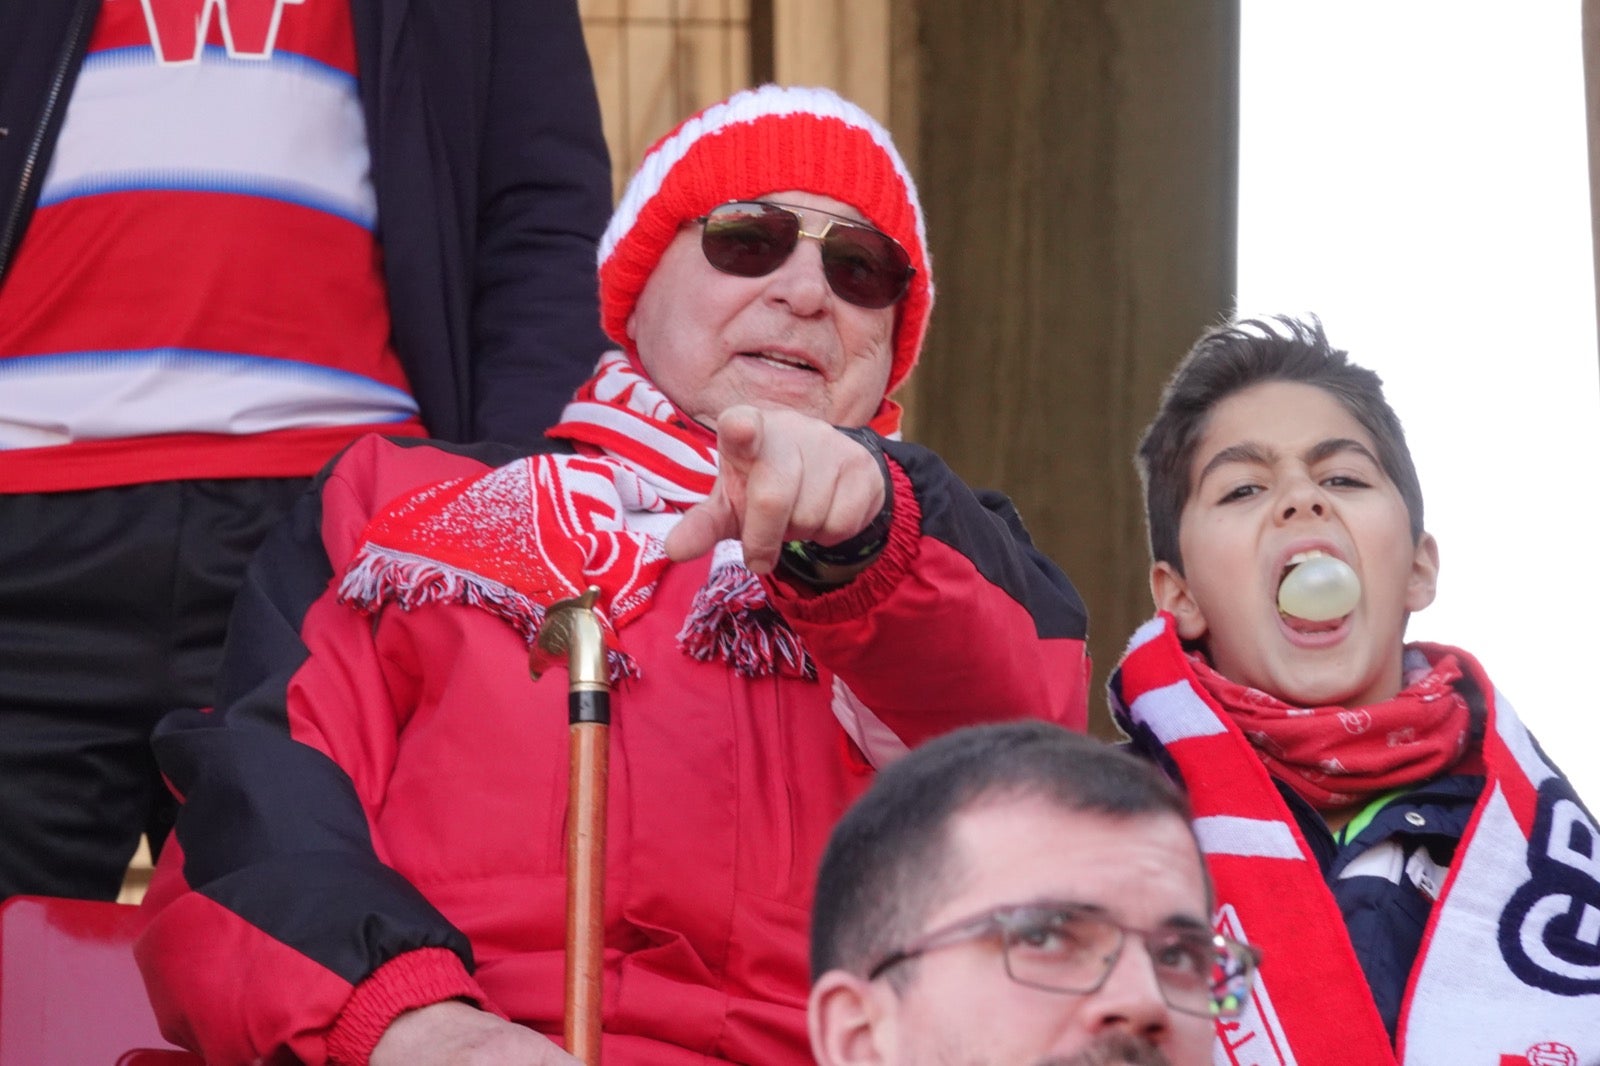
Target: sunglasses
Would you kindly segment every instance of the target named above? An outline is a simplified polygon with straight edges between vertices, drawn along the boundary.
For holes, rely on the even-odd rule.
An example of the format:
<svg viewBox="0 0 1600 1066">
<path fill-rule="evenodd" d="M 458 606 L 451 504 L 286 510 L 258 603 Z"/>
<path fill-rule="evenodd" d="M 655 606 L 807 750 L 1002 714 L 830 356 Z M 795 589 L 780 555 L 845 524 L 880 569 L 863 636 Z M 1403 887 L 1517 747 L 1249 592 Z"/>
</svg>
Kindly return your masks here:
<svg viewBox="0 0 1600 1066">
<path fill-rule="evenodd" d="M 742 277 L 762 277 L 775 271 L 793 252 L 802 236 L 820 242 L 824 277 L 833 292 L 843 300 L 863 308 L 882 309 L 902 299 L 915 272 L 904 248 L 890 236 L 869 225 L 825 212 L 764 201 L 735 201 L 722 204 L 694 221 L 702 225 L 701 249 L 708 262 L 720 272 Z M 802 211 L 827 217 L 820 233 L 804 230 Z"/>
</svg>

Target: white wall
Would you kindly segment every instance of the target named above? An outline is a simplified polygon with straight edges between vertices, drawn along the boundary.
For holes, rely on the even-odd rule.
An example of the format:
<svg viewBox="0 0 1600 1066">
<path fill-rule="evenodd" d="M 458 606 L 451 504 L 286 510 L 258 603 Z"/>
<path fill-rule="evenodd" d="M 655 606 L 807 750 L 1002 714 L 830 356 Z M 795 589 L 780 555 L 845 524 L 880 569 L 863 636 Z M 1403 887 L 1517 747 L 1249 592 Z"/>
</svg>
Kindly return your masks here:
<svg viewBox="0 0 1600 1066">
<path fill-rule="evenodd" d="M 1406 428 L 1425 491 L 1428 528 L 1439 538 L 1443 563 L 1438 601 L 1412 620 L 1409 637 L 1458 644 L 1476 655 L 1593 809 L 1600 804 L 1600 363 L 1596 346 L 1579 9 L 1577 0 L 1515 4 L 1478 0 L 1242 0 L 1239 306 L 1244 313 L 1317 312 L 1334 342 L 1381 375 Z"/>
</svg>

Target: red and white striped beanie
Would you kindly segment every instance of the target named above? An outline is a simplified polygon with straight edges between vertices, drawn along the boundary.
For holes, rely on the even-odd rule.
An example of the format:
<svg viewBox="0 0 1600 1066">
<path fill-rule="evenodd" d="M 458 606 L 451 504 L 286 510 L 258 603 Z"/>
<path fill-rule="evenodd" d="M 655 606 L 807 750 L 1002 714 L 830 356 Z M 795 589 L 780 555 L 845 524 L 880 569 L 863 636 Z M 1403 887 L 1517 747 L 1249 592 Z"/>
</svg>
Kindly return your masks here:
<svg viewBox="0 0 1600 1066">
<path fill-rule="evenodd" d="M 922 213 L 914 182 L 885 129 L 862 109 L 827 89 L 767 85 L 739 92 L 687 119 L 650 148 L 625 190 L 599 245 L 599 285 L 603 328 L 613 340 L 634 352 L 625 329 L 643 287 L 682 225 L 724 202 L 793 190 L 831 197 L 857 208 L 872 224 L 904 245 L 916 272 L 898 309 L 889 392 L 905 378 L 918 358 L 934 296 Z"/>
</svg>

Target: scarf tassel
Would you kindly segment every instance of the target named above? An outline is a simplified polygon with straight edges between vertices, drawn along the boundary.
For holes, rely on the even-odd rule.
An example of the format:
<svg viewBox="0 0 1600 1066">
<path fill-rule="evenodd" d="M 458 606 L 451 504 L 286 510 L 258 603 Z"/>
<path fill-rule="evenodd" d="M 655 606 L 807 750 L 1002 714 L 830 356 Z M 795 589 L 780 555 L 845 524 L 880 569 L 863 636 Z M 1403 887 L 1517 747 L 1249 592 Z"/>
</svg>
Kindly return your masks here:
<svg viewBox="0 0 1600 1066">
<path fill-rule="evenodd" d="M 339 600 L 369 615 L 391 601 L 405 611 L 436 603 L 456 603 L 485 610 L 508 623 L 531 648 L 546 615 L 545 609 L 528 597 L 504 585 L 425 557 L 368 544 L 360 553 L 340 583 Z M 613 645 L 607 649 L 608 674 L 613 684 L 639 677 L 639 670 L 634 658 Z"/>
<path fill-rule="evenodd" d="M 771 606 L 759 579 L 743 565 L 719 566 L 698 592 L 677 639 L 682 650 L 699 662 L 722 660 L 743 677 L 763 677 L 779 674 L 816 681 L 816 665 L 789 623 Z"/>
</svg>

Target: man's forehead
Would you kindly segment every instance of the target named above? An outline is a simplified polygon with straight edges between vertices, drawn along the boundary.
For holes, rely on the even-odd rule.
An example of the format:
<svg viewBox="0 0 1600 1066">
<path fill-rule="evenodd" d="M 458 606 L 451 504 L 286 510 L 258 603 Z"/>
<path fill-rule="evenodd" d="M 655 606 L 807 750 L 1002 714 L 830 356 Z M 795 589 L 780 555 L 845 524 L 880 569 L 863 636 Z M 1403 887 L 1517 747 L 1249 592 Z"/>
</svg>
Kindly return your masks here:
<svg viewBox="0 0 1600 1066">
<path fill-rule="evenodd" d="M 965 810 L 953 820 L 950 887 L 966 900 L 953 899 L 951 904 L 978 902 L 985 906 L 1045 899 L 1103 907 L 1115 912 L 1122 901 L 1117 898 L 1134 871 L 1164 873 L 1162 888 L 1171 899 L 1169 910 L 1149 917 L 1159 921 L 1205 911 L 1207 893 L 1203 863 L 1189 825 L 1174 811 L 1154 811 L 1126 814 L 1074 809 L 1037 796 L 985 802 Z"/>
<path fill-rule="evenodd" d="M 816 211 L 862 222 L 869 221 L 863 213 L 851 203 L 824 194 L 807 192 L 802 190 L 777 190 L 752 198 L 761 201 L 781 203 L 788 206 L 800 208 L 804 211 Z"/>
</svg>

